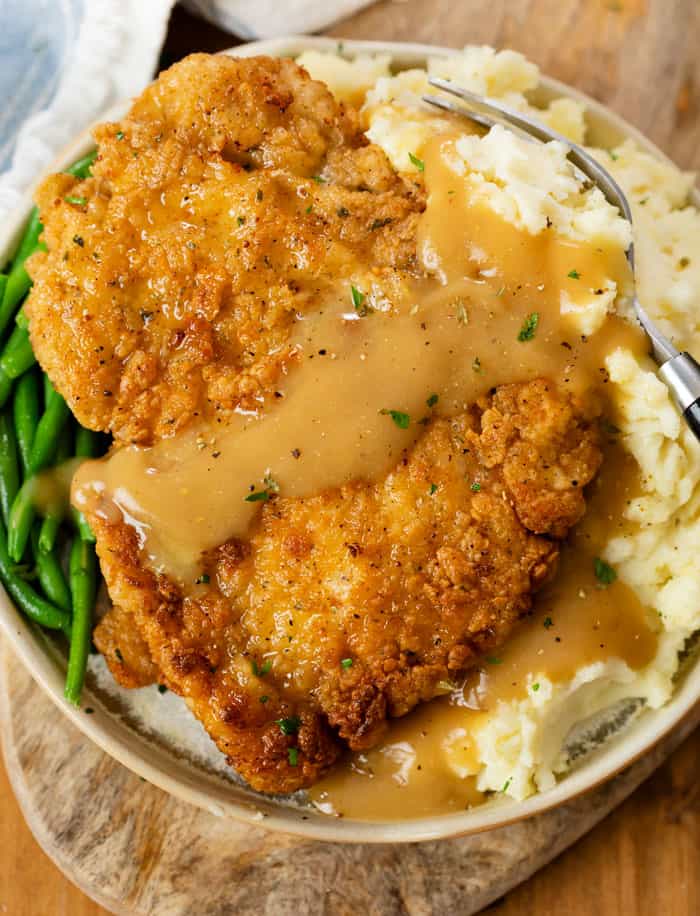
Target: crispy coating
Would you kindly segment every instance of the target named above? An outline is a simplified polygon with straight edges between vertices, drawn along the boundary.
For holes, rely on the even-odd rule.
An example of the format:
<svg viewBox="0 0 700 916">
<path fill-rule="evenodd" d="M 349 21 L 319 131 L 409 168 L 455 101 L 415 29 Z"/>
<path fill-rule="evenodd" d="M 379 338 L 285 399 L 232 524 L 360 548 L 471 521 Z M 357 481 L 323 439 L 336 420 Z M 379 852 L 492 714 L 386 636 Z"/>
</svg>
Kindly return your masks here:
<svg viewBox="0 0 700 916">
<path fill-rule="evenodd" d="M 95 639 L 99 644 L 99 649 L 104 656 L 116 681 L 123 687 L 131 689 L 149 685 L 158 680 L 158 670 L 153 662 L 147 645 L 134 625 L 132 614 L 115 604 L 102 619 L 95 630 Z"/>
<path fill-rule="evenodd" d="M 27 304 L 33 347 L 41 364 L 83 425 L 112 433 L 120 440 L 145 444 L 176 433 L 195 415 L 223 419 L 236 407 L 259 409 L 288 361 L 287 336 L 296 316 L 313 308 L 323 290 L 360 266 L 381 273 L 385 283 L 415 267 L 415 226 L 423 192 L 399 178 L 380 149 L 366 143 L 354 111 L 338 106 L 328 90 L 290 60 L 194 55 L 167 71 L 141 95 L 123 121 L 96 129 L 99 156 L 91 178 L 81 182 L 67 175 L 50 176 L 36 192 L 49 252 L 38 252 L 28 266 L 35 283 Z"/>
<path fill-rule="evenodd" d="M 248 542 L 226 542 L 206 559 L 209 582 L 184 595 L 171 581 L 143 567 L 132 528 L 93 517 L 102 567 L 114 601 L 130 610 L 165 684 L 182 694 L 236 769 L 258 790 L 283 793 L 311 784 L 333 763 L 345 745 L 358 751 L 378 742 L 389 721 L 439 693 L 487 652 L 497 648 L 532 605 L 532 595 L 555 570 L 559 547 L 553 537 L 576 522 L 585 509 L 582 490 L 596 472 L 601 459 L 591 418 L 543 379 L 526 384 L 501 387 L 465 415 L 434 421 L 392 474 L 374 485 L 357 483 L 307 499 L 275 498 L 265 505 Z M 95 638 L 104 651 L 101 624 Z"/>
<path fill-rule="evenodd" d="M 383 480 L 355 483 L 305 499 L 272 498 L 264 504 L 247 541 L 229 541 L 205 556 L 205 578 L 185 589 L 145 564 L 132 526 L 94 515 L 90 519 L 114 608 L 97 627 L 94 638 L 120 684 L 133 687 L 156 679 L 183 696 L 228 759 L 256 790 L 285 793 L 314 783 L 346 748 L 365 749 L 379 741 L 390 719 L 435 696 L 502 641 L 531 607 L 533 594 L 555 569 L 560 539 L 584 511 L 583 489 L 601 463 L 592 415 L 543 379 L 500 388 L 462 415 L 431 420 L 414 446 Z M 328 288 L 353 281 L 358 267 L 380 277 L 385 291 L 417 271 L 416 230 L 424 192 L 396 175 L 382 151 L 366 143 L 354 113 L 336 104 L 327 89 L 289 60 L 212 58 L 200 54 L 174 66 L 139 98 L 124 121 L 96 130 L 100 153 L 93 178 L 80 182 L 64 174 L 47 179 L 38 195 L 48 251 L 33 256 L 30 268 L 35 284 L 27 304 L 33 345 L 40 361 L 83 425 L 112 432 L 117 442 L 146 444 L 177 433 L 195 416 L 223 423 L 234 408 L 258 409 L 274 396 L 276 382 L 289 360 L 289 330 Z"/>
</svg>

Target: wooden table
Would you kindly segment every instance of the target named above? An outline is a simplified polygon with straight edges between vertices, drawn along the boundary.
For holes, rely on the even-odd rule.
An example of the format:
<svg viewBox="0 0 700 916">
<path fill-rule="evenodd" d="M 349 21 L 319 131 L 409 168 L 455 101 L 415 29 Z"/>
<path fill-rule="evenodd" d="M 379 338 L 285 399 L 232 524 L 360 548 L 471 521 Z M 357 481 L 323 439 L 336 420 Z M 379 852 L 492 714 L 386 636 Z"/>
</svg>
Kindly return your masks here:
<svg viewBox="0 0 700 916">
<path fill-rule="evenodd" d="M 700 169 L 700 2 L 696 0 L 385 0 L 329 30 L 333 36 L 414 40 L 458 46 L 468 42 L 509 46 L 522 51 L 551 75 L 576 85 L 615 109 L 650 136 L 683 167 Z M 699 730 L 627 802 L 557 861 L 494 906 L 500 916 L 561 916 L 614 916 L 692 916 L 700 912 L 700 782 L 697 776 L 700 742 Z M 72 886 L 40 850 L 24 823 L 0 765 L 0 913 L 15 916 L 95 916 L 107 913 Z M 218 50 L 234 43 L 230 37 L 177 11 L 173 17 L 161 64 L 167 65 L 192 50 Z"/>
</svg>

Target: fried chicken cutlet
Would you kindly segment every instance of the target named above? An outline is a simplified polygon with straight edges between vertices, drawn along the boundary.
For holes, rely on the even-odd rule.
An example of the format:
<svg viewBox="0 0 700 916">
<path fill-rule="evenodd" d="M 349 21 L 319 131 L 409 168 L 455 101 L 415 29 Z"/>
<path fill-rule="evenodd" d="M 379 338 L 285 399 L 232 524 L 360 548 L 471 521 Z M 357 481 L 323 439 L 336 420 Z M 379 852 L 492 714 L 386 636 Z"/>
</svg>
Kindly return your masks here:
<svg viewBox="0 0 700 916">
<path fill-rule="evenodd" d="M 199 583 L 187 589 L 146 563 L 136 530 L 124 521 L 90 514 L 101 564 L 115 608 L 97 627 L 94 638 L 120 682 L 133 687 L 155 677 L 182 696 L 239 773 L 258 791 L 287 792 L 313 784 L 348 746 L 358 751 L 377 743 L 391 719 L 434 697 L 504 639 L 531 607 L 533 594 L 555 570 L 560 540 L 585 511 L 583 490 L 600 465 L 593 410 L 544 379 L 494 388 L 486 398 L 456 416 L 428 419 L 420 436 L 389 474 L 376 481 L 355 481 L 305 499 L 271 495 L 244 539 L 231 539 L 206 554 Z M 390 284 L 417 271 L 416 226 L 423 204 L 422 188 L 396 175 L 380 149 L 367 144 L 353 115 L 291 61 L 198 56 L 173 67 L 142 95 L 123 122 L 97 130 L 100 155 L 91 179 L 54 176 L 38 192 L 48 252 L 36 255 L 30 267 L 36 285 L 27 304 L 33 345 L 42 364 L 83 424 L 113 433 L 118 444 L 147 444 L 178 433 L 196 418 L 224 423 L 233 410 L 259 409 L 274 401 L 277 380 L 293 367 L 288 342 L 294 321 L 313 310 L 321 292 L 360 259 Z M 86 198 L 86 206 L 67 204 L 65 196 Z"/>
<path fill-rule="evenodd" d="M 328 90 L 289 60 L 193 55 L 161 75 L 140 97 L 122 123 L 101 125 L 95 132 L 99 153 L 92 177 L 80 182 L 65 173 L 50 177 L 37 192 L 48 253 L 39 252 L 29 266 L 35 283 L 28 305 L 33 351 L 83 426 L 112 433 L 120 442 L 147 444 L 178 432 L 195 417 L 222 419 L 234 409 L 255 410 L 270 397 L 289 360 L 288 337 L 295 318 L 314 309 L 322 291 L 359 260 L 382 275 L 387 283 L 416 268 L 415 225 L 423 204 L 421 189 L 397 176 L 381 149 L 367 144 L 354 111 L 338 106 Z"/>
<path fill-rule="evenodd" d="M 266 503 L 248 541 L 228 541 L 205 558 L 207 584 L 185 595 L 171 580 L 144 568 L 133 527 L 92 516 L 102 568 L 114 602 L 130 610 L 165 684 L 182 695 L 230 761 L 255 789 L 283 793 L 313 783 L 335 761 L 345 744 L 358 751 L 378 742 L 390 719 L 443 692 L 444 686 L 502 643 L 519 619 L 530 611 L 533 594 L 555 570 L 559 547 L 548 535 L 563 533 L 584 512 L 582 489 L 598 468 L 601 459 L 588 421 L 543 380 L 522 385 L 506 386 L 468 413 L 452 420 L 434 420 L 418 443 L 393 472 L 373 486 L 358 483 L 308 499 L 274 499 Z M 122 660 L 114 661 L 122 640 L 107 632 L 109 615 L 94 636 L 112 669 L 119 673 Z"/>
</svg>

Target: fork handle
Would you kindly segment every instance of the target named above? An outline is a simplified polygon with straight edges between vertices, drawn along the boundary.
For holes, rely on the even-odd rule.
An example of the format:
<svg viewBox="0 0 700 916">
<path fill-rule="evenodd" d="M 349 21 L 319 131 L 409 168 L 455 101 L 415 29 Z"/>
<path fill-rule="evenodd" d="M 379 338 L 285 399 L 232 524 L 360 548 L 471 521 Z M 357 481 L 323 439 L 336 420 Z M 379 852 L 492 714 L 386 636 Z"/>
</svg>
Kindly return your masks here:
<svg viewBox="0 0 700 916">
<path fill-rule="evenodd" d="M 688 352 L 683 352 L 664 363 L 659 370 L 659 374 L 670 390 L 689 427 L 700 442 L 700 365 Z"/>
<path fill-rule="evenodd" d="M 686 421 L 691 430 L 700 442 L 700 399 L 698 399 L 689 406 L 683 413 Z"/>
</svg>

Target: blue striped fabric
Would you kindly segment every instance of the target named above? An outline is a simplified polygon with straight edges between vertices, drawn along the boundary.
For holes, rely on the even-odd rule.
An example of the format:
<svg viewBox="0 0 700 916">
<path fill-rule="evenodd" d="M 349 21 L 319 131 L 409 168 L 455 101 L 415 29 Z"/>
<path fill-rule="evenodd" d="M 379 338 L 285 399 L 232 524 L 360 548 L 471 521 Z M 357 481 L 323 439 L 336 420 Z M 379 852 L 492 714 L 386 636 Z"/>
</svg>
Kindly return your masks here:
<svg viewBox="0 0 700 916">
<path fill-rule="evenodd" d="M 63 66 L 75 41 L 86 0 L 0 0 L 0 138 L 0 173 L 9 167 L 18 129 L 28 116 L 45 108 L 55 96 Z"/>
</svg>

